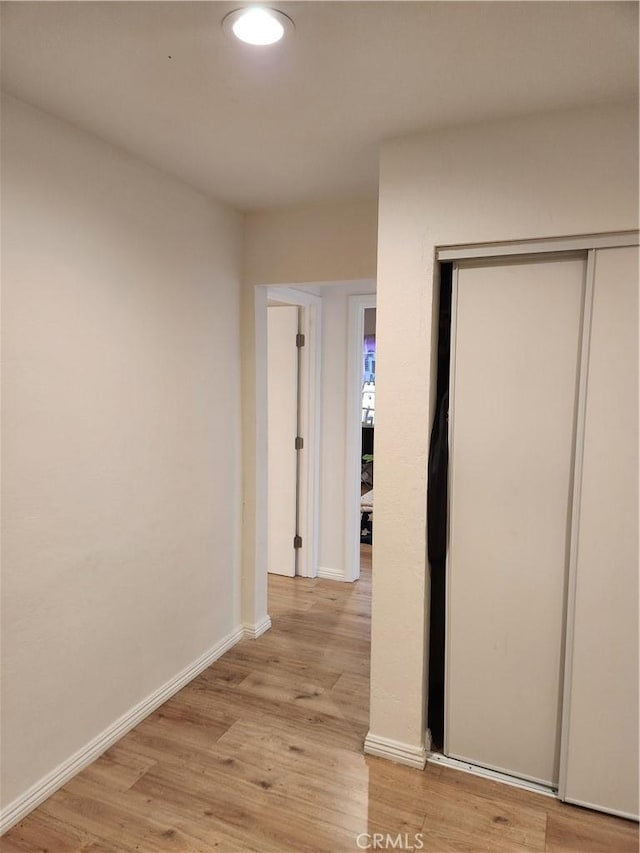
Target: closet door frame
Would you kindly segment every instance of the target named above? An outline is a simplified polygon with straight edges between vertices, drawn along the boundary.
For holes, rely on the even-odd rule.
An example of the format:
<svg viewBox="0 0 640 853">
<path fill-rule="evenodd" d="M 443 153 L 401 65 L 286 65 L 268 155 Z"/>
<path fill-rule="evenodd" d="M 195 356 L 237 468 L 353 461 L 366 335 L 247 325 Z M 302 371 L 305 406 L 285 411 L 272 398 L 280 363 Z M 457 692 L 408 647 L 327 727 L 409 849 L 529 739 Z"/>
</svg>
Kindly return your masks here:
<svg viewBox="0 0 640 853">
<path fill-rule="evenodd" d="M 455 387 L 455 356 L 458 262 L 483 259 L 499 261 L 511 256 L 538 258 L 548 255 L 586 251 L 587 261 L 578 373 L 578 392 L 576 406 L 576 433 L 571 503 L 572 509 L 568 564 L 567 593 L 564 646 L 564 663 L 560 733 L 559 785 L 556 796 L 563 801 L 566 797 L 568 737 L 574 640 L 574 623 L 576 594 L 579 521 L 583 463 L 589 353 L 595 274 L 595 253 L 597 249 L 640 246 L 640 231 L 626 231 L 613 233 L 561 238 L 454 246 L 442 246 L 435 251 L 437 262 L 454 262 L 451 319 L 451 359 L 449 396 L 452 401 Z M 445 757 L 438 757 L 438 762 L 469 772 L 544 793 L 552 793 L 550 789 L 475 765 Z M 449 642 L 445 642 L 445 693 L 444 710 L 446 721 L 450 664 L 449 659 Z M 451 465 L 448 467 L 447 556 L 448 560 L 451 511 Z M 446 574 L 446 619 L 449 626 L 450 590 L 450 572 Z M 452 411 L 449 418 L 449 446 L 451 446 L 452 427 L 456 413 Z M 445 727 L 445 754 L 447 750 L 447 732 Z"/>
</svg>

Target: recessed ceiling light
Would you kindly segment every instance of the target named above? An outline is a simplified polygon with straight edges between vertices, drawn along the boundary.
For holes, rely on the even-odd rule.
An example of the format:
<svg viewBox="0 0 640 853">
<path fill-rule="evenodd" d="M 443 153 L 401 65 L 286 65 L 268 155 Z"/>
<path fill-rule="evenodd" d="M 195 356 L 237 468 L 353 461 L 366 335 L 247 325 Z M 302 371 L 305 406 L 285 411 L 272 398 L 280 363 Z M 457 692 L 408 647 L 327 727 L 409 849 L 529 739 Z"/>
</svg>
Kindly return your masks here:
<svg viewBox="0 0 640 853">
<path fill-rule="evenodd" d="M 273 44 L 281 40 L 285 33 L 294 29 L 293 21 L 280 11 L 260 6 L 255 6 L 236 10 L 226 15 L 222 22 L 223 29 L 242 41 L 252 45 L 268 45 Z"/>
</svg>

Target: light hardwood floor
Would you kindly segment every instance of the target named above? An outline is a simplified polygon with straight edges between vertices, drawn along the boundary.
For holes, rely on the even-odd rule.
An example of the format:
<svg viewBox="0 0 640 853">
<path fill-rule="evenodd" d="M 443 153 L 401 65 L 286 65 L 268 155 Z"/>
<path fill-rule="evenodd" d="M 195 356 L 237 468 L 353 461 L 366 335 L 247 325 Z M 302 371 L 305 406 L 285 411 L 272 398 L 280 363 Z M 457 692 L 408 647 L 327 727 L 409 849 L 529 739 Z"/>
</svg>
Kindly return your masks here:
<svg viewBox="0 0 640 853">
<path fill-rule="evenodd" d="M 636 824 L 561 804 L 554 800 L 439 767 L 418 771 L 362 754 L 368 719 L 370 600 L 370 548 L 364 545 L 362 580 L 352 585 L 328 581 L 269 577 L 269 592 L 273 629 L 258 640 L 240 643 L 14 828 L 0 841 L 2 852 L 27 851 L 113 853 L 120 851 L 204 853 L 208 851 L 321 851 L 325 853 L 349 853 L 373 844 L 373 833 L 389 834 L 396 849 L 421 849 L 438 853 L 449 851 L 571 851 L 583 853 L 638 850 L 638 833 Z"/>
</svg>

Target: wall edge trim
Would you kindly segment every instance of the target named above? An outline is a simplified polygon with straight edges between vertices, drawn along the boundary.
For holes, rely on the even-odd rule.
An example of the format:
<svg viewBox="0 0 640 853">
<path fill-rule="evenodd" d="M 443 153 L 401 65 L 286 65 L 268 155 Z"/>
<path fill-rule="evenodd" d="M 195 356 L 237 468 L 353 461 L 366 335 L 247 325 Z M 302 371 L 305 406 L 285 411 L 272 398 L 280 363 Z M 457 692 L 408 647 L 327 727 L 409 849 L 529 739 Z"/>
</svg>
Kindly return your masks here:
<svg viewBox="0 0 640 853">
<path fill-rule="evenodd" d="M 88 743 L 62 762 L 9 804 L 2 811 L 0 818 L 0 836 L 26 816 L 72 778 L 97 758 L 129 731 L 235 645 L 244 635 L 243 627 L 237 627 L 207 651 L 155 691 L 122 715 Z"/>
<path fill-rule="evenodd" d="M 343 582 L 347 582 L 344 571 L 343 571 L 329 567 L 318 566 L 318 578 L 327 580 Z"/>
<path fill-rule="evenodd" d="M 267 615 L 255 623 L 244 623 L 242 629 L 244 639 L 245 638 L 256 640 L 263 634 L 272 627 L 271 617 Z"/>
<path fill-rule="evenodd" d="M 417 746 L 378 736 L 369 732 L 365 738 L 364 753 L 379 757 L 422 770 L 426 766 L 427 756 L 427 749 L 423 746 Z"/>
</svg>

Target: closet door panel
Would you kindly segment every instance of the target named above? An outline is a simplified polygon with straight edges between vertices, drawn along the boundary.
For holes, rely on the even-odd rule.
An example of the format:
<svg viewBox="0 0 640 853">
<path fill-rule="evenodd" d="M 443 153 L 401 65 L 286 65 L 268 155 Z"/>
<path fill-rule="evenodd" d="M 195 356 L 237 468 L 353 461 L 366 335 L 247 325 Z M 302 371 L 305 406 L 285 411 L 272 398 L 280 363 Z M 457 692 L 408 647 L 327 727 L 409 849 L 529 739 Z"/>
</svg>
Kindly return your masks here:
<svg viewBox="0 0 640 853">
<path fill-rule="evenodd" d="M 572 479 L 577 381 L 585 271 L 584 257 L 461 265 L 458 270 L 451 436 L 449 574 L 445 752 L 451 756 L 553 786 L 557 784 L 569 515 Z"/>
<path fill-rule="evenodd" d="M 581 491 L 567 754 L 566 799 L 628 815 L 638 815 L 638 355 L 638 248 L 604 249 L 596 252 L 594 298 L 588 369 L 582 483 Z"/>
</svg>

